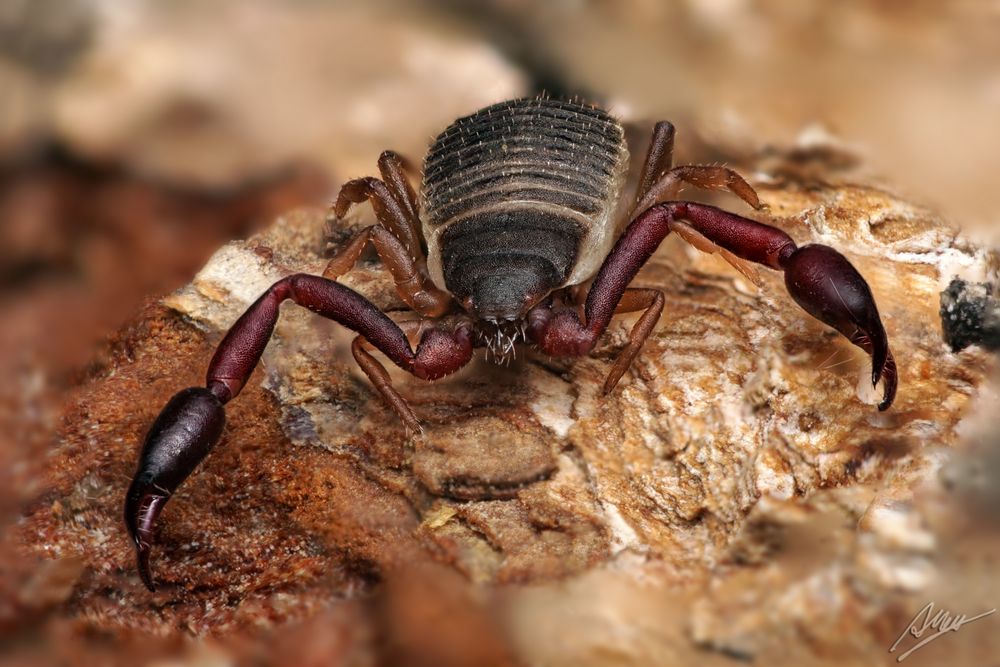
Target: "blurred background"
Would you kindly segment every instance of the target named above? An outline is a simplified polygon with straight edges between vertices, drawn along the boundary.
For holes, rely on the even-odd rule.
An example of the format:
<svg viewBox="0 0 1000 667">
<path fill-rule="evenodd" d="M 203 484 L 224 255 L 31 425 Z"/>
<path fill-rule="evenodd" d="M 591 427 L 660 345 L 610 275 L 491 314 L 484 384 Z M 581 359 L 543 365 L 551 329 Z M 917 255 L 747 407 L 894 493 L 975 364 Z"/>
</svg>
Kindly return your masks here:
<svg viewBox="0 0 1000 667">
<path fill-rule="evenodd" d="M 117 0 L 1 0 L 0 9 L 0 454 L 4 487 L 17 490 L 1 503 L 8 517 L 32 490 L 32 479 L 59 419 L 63 396 L 105 353 L 105 340 L 145 303 L 184 285 L 220 244 L 255 232 L 280 213 L 301 205 L 324 205 L 347 178 L 373 173 L 378 153 L 389 147 L 418 161 L 434 135 L 454 118 L 501 99 L 529 94 L 576 95 L 605 106 L 637 128 L 667 117 L 680 128 L 680 161 L 730 159 L 793 148 L 828 151 L 910 201 L 925 205 L 986 243 L 997 244 L 1000 230 L 1000 0 L 843 0 L 839 2 L 764 0 L 440 0 L 345 2 L 310 0 L 125 1 Z"/>
</svg>

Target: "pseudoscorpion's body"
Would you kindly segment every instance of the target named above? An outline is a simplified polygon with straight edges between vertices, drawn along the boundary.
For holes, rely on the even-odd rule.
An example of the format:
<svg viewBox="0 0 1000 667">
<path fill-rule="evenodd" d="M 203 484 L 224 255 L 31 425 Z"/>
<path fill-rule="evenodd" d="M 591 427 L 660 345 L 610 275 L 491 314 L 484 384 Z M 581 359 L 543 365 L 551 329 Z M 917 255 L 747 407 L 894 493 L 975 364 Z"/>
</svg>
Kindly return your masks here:
<svg viewBox="0 0 1000 667">
<path fill-rule="evenodd" d="M 378 161 L 381 178 L 364 177 L 343 184 L 332 210 L 338 222 L 355 203 L 370 202 L 379 222 L 358 232 L 329 262 L 322 276 L 295 273 L 276 282 L 232 325 L 209 364 L 205 386 L 183 390 L 168 402 L 146 437 L 124 507 L 125 523 L 135 546 L 139 572 L 146 586 L 154 588 L 149 561 L 156 517 L 172 494 L 210 451 L 224 430 L 224 405 L 235 398 L 251 376 L 274 329 L 283 301 L 290 300 L 357 333 L 351 353 L 374 387 L 410 433 L 421 433 L 420 421 L 373 352 L 422 380 L 435 380 L 458 370 L 482 347 L 499 359 L 508 359 L 516 346 L 527 343 L 550 357 L 588 355 L 617 313 L 641 313 L 605 379 L 605 395 L 615 387 L 656 325 L 666 302 L 661 289 L 631 286 L 631 281 L 662 241 L 672 232 L 700 250 L 719 254 L 754 281 L 758 265 L 782 272 L 791 297 L 810 314 L 836 329 L 871 356 L 873 384 L 885 383 L 880 410 L 889 408 L 896 394 L 897 370 L 872 293 L 859 272 L 835 249 L 821 245 L 798 246 L 783 230 L 721 209 L 677 198 L 683 185 L 729 191 L 757 210 L 763 208 L 754 189 L 733 170 L 720 166 L 672 165 L 674 127 L 666 121 L 655 125 L 627 218 L 618 216 L 628 157 L 621 124 L 603 110 L 581 104 L 544 99 L 522 99 L 497 104 L 454 122 L 435 140 L 426 157 L 419 200 L 409 180 L 403 159 L 387 150 Z M 420 318 L 395 320 L 336 279 L 351 269 L 369 245 L 374 246 L 400 297 Z"/>
<path fill-rule="evenodd" d="M 549 99 L 523 99 L 493 105 L 454 122 L 432 144 L 425 161 L 422 194 L 422 226 L 428 249 L 428 270 L 433 281 L 486 319 L 513 320 L 523 315 L 527 308 L 556 288 L 585 281 L 599 268 L 615 239 L 614 217 L 628 166 L 628 153 L 621 124 L 602 109 Z"/>
</svg>

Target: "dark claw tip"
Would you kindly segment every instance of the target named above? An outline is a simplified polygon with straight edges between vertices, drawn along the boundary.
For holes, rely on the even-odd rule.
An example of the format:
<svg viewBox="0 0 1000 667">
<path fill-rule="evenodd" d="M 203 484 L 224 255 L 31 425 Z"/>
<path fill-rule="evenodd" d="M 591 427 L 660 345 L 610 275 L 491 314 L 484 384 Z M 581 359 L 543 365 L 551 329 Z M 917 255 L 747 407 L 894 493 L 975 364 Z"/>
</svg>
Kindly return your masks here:
<svg viewBox="0 0 1000 667">
<path fill-rule="evenodd" d="M 884 379 L 885 384 L 882 402 L 878 406 L 879 411 L 885 411 L 889 409 L 895 400 L 898 384 L 898 374 L 895 360 L 891 352 L 888 352 L 886 362 L 883 370 L 880 375 L 876 380 L 875 384 L 877 387 L 878 379 Z"/>
<path fill-rule="evenodd" d="M 170 495 L 150 491 L 146 484 L 137 479 L 129 490 L 125 508 L 125 523 L 135 548 L 138 572 L 142 581 L 151 592 L 155 592 L 155 586 L 150 565 L 150 557 L 154 526 L 157 518 Z"/>
<path fill-rule="evenodd" d="M 146 544 L 136 543 L 137 570 L 141 580 L 148 590 L 155 593 L 156 589 L 149 563 L 150 547 Z"/>
</svg>

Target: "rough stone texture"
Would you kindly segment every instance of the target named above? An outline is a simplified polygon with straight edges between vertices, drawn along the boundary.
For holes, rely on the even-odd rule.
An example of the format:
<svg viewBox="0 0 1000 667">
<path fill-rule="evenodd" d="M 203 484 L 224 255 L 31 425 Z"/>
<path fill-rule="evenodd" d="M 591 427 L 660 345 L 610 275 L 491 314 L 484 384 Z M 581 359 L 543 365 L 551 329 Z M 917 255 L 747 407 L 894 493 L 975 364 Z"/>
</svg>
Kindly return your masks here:
<svg viewBox="0 0 1000 667">
<path fill-rule="evenodd" d="M 165 510 L 154 564 L 164 588 L 149 596 L 132 573 L 132 555 L 119 520 L 120 505 L 143 431 L 172 392 L 199 382 L 214 343 L 247 305 L 275 279 L 292 271 L 320 272 L 324 264 L 323 214 L 315 209 L 288 213 L 260 235 L 222 247 L 191 284 L 142 312 L 113 342 L 113 356 L 72 399 L 39 496 L 15 531 L 30 579 L 15 576 L 3 584 L 23 606 L 8 609 L 3 624 L 20 628 L 25 604 L 49 621 L 47 635 L 109 633 L 127 648 L 127 637 L 160 636 L 168 649 L 176 628 L 217 639 L 190 651 L 287 659 L 309 652 L 348 664 L 394 663 L 401 654 L 429 664 L 527 664 L 572 665 L 729 664 L 733 658 L 838 665 L 880 658 L 917 609 L 930 600 L 970 615 L 984 592 L 975 579 L 991 571 L 984 550 L 996 533 L 956 540 L 948 512 L 961 513 L 978 487 L 956 462 L 951 492 L 936 474 L 959 439 L 961 422 L 993 362 L 981 349 L 952 354 L 942 340 L 937 297 L 955 273 L 976 281 L 996 280 L 997 257 L 969 243 L 928 212 L 879 189 L 797 176 L 795 167 L 769 155 L 769 173 L 785 175 L 756 183 L 774 221 L 801 243 L 818 240 L 844 250 L 873 285 L 899 364 L 901 391 L 893 410 L 879 415 L 863 382 L 867 366 L 860 352 L 797 309 L 773 273 L 759 291 L 720 261 L 669 239 L 635 282 L 664 288 L 668 301 L 660 326 L 614 395 L 603 399 L 598 388 L 629 327 L 627 317 L 615 322 L 591 358 L 565 361 L 525 354 L 508 368 L 477 361 L 455 377 L 430 385 L 392 370 L 393 380 L 426 426 L 425 436 L 411 439 L 354 365 L 347 350 L 351 335 L 288 303 L 260 367 L 229 412 L 223 441 Z M 341 279 L 389 311 L 402 308 L 379 264 L 367 261 Z M 975 656 L 995 642 L 985 625 L 962 629 L 962 655 Z M 330 630 L 330 640 L 266 647 L 271 632 L 306 637 L 319 624 Z M 910 660 L 944 655 L 946 638 Z M 27 595 L 33 580 L 43 582 L 48 595 Z"/>
</svg>

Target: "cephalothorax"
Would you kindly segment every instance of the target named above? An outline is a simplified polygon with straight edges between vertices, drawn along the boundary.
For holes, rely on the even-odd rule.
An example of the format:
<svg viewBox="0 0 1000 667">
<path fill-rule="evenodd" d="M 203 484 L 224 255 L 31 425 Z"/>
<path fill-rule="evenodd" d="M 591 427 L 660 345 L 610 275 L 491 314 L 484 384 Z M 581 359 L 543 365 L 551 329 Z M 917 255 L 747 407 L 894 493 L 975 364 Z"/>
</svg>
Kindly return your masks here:
<svg viewBox="0 0 1000 667">
<path fill-rule="evenodd" d="M 149 557 L 155 519 L 169 497 L 211 449 L 223 431 L 224 404 L 237 396 L 258 362 L 275 326 L 281 302 L 288 299 L 359 333 L 351 348 L 358 363 L 410 432 L 420 431 L 419 421 L 370 349 L 378 350 L 396 365 L 422 379 L 435 380 L 464 367 L 478 346 L 503 359 L 524 342 L 554 357 L 587 355 L 617 313 L 643 311 L 603 385 L 606 393 L 615 387 L 659 319 L 665 300 L 659 289 L 629 287 L 630 281 L 671 231 L 701 250 L 718 253 L 756 283 L 756 264 L 784 272 L 788 292 L 805 311 L 834 328 L 871 356 L 873 386 L 884 380 L 883 411 L 893 403 L 897 382 L 896 367 L 875 302 L 866 281 L 840 253 L 824 245 L 797 246 L 784 231 L 711 206 L 674 200 L 683 184 L 732 192 L 755 209 L 761 208 L 756 192 L 741 176 L 723 166 L 671 166 L 674 129 L 667 121 L 656 124 L 630 207 L 618 206 L 629 159 L 621 124 L 603 110 L 577 103 L 543 99 L 521 99 L 493 105 L 452 123 L 435 141 L 426 157 L 419 204 L 398 155 L 385 151 L 378 161 L 381 178 L 360 178 L 344 184 L 332 209 L 339 220 L 354 203 L 371 202 L 379 223 L 360 231 L 330 262 L 323 276 L 295 274 L 275 282 L 232 326 L 210 361 L 205 388 L 187 388 L 172 398 L 147 434 L 125 504 L 125 522 L 136 547 L 140 576 L 152 591 Z M 424 319 L 397 323 L 356 292 L 334 281 L 354 265 L 370 243 L 392 276 L 401 299 Z"/>
</svg>

